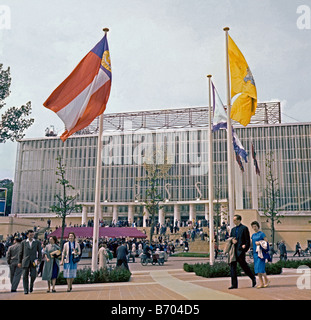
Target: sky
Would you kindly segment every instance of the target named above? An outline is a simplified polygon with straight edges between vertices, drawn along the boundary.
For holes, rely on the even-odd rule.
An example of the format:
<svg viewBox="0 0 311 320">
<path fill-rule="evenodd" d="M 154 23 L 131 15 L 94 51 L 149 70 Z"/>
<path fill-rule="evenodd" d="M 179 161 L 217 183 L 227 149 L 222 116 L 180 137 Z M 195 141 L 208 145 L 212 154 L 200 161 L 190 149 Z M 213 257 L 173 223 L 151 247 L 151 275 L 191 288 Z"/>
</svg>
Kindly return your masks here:
<svg viewBox="0 0 311 320">
<path fill-rule="evenodd" d="M 310 54 L 311 50 L 311 30 L 308 26 L 310 19 L 311 0 L 190 0 L 55 0 L 51 1 L 33 0 L 0 0 L 0 61 L 5 68 L 10 67 L 12 80 L 11 95 L 5 100 L 7 107 L 20 106 L 31 100 L 34 125 L 26 131 L 26 138 L 44 138 L 45 129 L 52 124 L 60 136 L 64 130 L 63 122 L 53 112 L 43 107 L 43 103 L 53 91 L 72 71 L 82 59 L 104 35 L 102 28 L 109 27 L 108 39 L 112 68 L 112 87 L 106 113 L 191 107 L 208 105 L 208 81 L 206 76 L 210 74 L 224 102 L 226 100 L 225 41 L 224 27 L 230 27 L 229 33 L 246 58 L 255 80 L 259 102 L 280 101 L 282 110 L 282 122 L 311 122 L 310 80 L 311 76 Z M 7 142 L 0 145 L 0 180 L 7 178 L 14 180 L 17 142 Z"/>
</svg>

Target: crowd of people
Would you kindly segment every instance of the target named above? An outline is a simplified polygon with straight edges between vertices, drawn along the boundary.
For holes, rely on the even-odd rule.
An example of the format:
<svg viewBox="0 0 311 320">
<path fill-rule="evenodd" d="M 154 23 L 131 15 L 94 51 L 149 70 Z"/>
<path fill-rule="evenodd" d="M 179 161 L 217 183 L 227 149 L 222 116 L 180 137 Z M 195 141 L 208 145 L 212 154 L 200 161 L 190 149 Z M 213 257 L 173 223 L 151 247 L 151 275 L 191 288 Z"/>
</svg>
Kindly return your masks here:
<svg viewBox="0 0 311 320">
<path fill-rule="evenodd" d="M 71 292 L 73 280 L 76 277 L 77 265 L 81 258 L 84 250 L 92 249 L 93 244 L 91 238 L 77 239 L 73 232 L 69 232 L 67 242 L 61 247 L 56 237 L 50 235 L 51 229 L 44 234 L 44 240 L 39 240 L 37 234 L 33 229 L 26 232 L 20 233 L 18 232 L 13 235 L 8 235 L 5 244 L 4 255 L 10 268 L 11 293 L 16 291 L 23 275 L 23 282 L 24 294 L 32 293 L 35 280 L 37 276 L 41 276 L 43 280 L 47 280 L 47 292 L 56 292 L 55 288 L 56 280 L 59 274 L 61 265 L 63 268 L 63 275 L 67 280 L 67 291 Z M 151 254 L 158 251 L 162 251 L 169 255 L 173 254 L 176 246 L 184 245 L 179 242 L 175 244 L 160 234 L 156 241 L 151 242 L 141 239 L 126 239 L 108 238 L 100 239 L 99 245 L 98 256 L 99 268 L 105 268 L 112 259 L 116 257 L 116 267 L 123 266 L 129 270 L 128 263 L 131 259 L 135 264 L 135 258 L 139 257 L 142 253 Z"/>
<path fill-rule="evenodd" d="M 67 281 L 67 291 L 71 292 L 73 280 L 76 276 L 77 265 L 81 258 L 84 251 L 90 251 L 93 245 L 92 238 L 76 239 L 74 232 L 69 232 L 67 242 L 61 247 L 56 237 L 51 235 L 52 229 L 46 229 L 43 240 L 38 239 L 38 229 L 29 231 L 25 232 L 17 232 L 13 235 L 7 235 L 7 239 L 0 243 L 0 252 L 2 256 L 6 256 L 10 269 L 11 291 L 15 293 L 23 275 L 23 286 L 25 294 L 32 293 L 35 280 L 38 275 L 47 281 L 47 292 L 55 292 L 55 286 L 61 265 L 63 268 L 63 274 Z M 176 248 L 183 251 L 189 251 L 189 241 L 194 241 L 197 236 L 203 240 L 208 239 L 208 235 L 203 231 L 202 223 L 188 224 L 188 230 L 183 232 L 180 237 L 170 241 L 170 235 L 166 233 L 168 225 L 157 224 L 155 230 L 156 240 L 151 242 L 141 239 L 102 238 L 99 243 L 98 258 L 99 268 L 104 268 L 116 257 L 116 267 L 123 266 L 129 270 L 128 262 L 136 263 L 136 258 L 144 254 L 149 257 L 156 252 L 163 252 L 168 256 L 175 252 Z M 270 285 L 265 272 L 265 260 L 262 256 L 272 257 L 274 253 L 265 235 L 260 229 L 259 223 L 255 221 L 251 224 L 254 232 L 251 239 L 253 246 L 250 245 L 250 239 L 248 228 L 242 225 L 240 216 L 235 214 L 234 219 L 235 227 L 230 230 L 224 222 L 219 229 L 218 235 L 220 240 L 225 240 L 240 249 L 235 251 L 235 260 L 230 263 L 231 269 L 232 285 L 230 289 L 237 288 L 236 268 L 238 263 L 252 280 L 255 287 L 256 281 L 245 260 L 245 253 L 251 248 L 255 266 L 255 272 L 259 277 L 259 288 Z M 287 252 L 285 243 L 283 240 L 276 244 L 282 261 L 287 259 Z M 295 255 L 301 255 L 301 245 L 297 241 Z M 229 259 L 231 254 L 230 247 L 225 249 Z M 263 251 L 258 256 L 258 248 L 259 244 Z M 88 221 L 88 226 L 92 226 L 92 220 Z M 177 232 L 174 228 L 169 231 L 173 233 Z M 179 228 L 176 223 L 175 227 Z M 215 247 L 216 256 L 217 251 Z"/>
</svg>

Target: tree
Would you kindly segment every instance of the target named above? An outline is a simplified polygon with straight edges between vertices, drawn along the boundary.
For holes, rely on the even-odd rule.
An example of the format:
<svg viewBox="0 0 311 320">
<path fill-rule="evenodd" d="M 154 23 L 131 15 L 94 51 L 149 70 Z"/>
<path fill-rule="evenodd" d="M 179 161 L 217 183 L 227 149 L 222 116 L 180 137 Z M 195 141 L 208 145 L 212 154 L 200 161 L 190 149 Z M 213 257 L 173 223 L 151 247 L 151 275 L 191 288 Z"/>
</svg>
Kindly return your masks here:
<svg viewBox="0 0 311 320">
<path fill-rule="evenodd" d="M 11 211 L 12 200 L 13 190 L 13 186 L 14 184 L 12 180 L 8 179 L 5 179 L 0 181 L 0 188 L 6 188 L 7 190 L 6 208 L 5 212 L 5 216 L 6 216 L 10 215 Z"/>
<path fill-rule="evenodd" d="M 73 212 L 81 212 L 82 206 L 74 204 L 74 203 L 78 196 L 78 194 L 73 196 L 69 194 L 69 190 L 73 190 L 75 189 L 69 182 L 65 177 L 66 175 L 66 167 L 63 163 L 62 158 L 60 155 L 56 158 L 57 162 L 57 169 L 56 174 L 59 178 L 58 177 L 57 183 L 61 185 L 60 193 L 55 195 L 55 199 L 57 200 L 57 204 L 50 207 L 50 211 L 54 212 L 59 217 L 62 219 L 61 247 L 63 246 L 64 232 L 65 227 L 66 223 L 66 217 Z"/>
<path fill-rule="evenodd" d="M 159 176 L 160 170 L 159 165 L 152 165 L 144 163 L 144 167 L 147 173 L 148 188 L 146 190 L 145 198 L 144 203 L 145 201 L 145 206 L 151 216 L 150 219 L 150 242 L 152 241 L 153 233 L 154 235 L 155 220 L 155 216 L 159 214 L 159 210 L 163 207 L 159 203 L 163 201 L 162 195 L 160 194 L 158 189 L 160 176 L 159 178 Z"/>
<path fill-rule="evenodd" d="M 214 207 L 215 209 L 216 217 L 214 225 L 214 227 L 216 231 L 216 240 L 217 248 L 219 248 L 219 231 L 221 216 L 221 210 L 220 195 L 221 191 L 220 178 L 220 174 L 219 170 L 217 170 L 216 183 L 215 188 L 214 186 L 216 203 Z"/>
<path fill-rule="evenodd" d="M 164 163 L 157 163 L 157 156 L 162 152 L 158 150 L 153 152 L 151 159 L 149 159 L 142 164 L 147 174 L 146 178 L 147 182 L 147 187 L 145 195 L 144 203 L 146 208 L 151 216 L 150 219 L 150 241 L 151 243 L 154 232 L 155 222 L 155 217 L 159 214 L 159 210 L 164 207 L 159 204 L 164 200 L 159 190 L 160 181 L 167 178 L 169 169 L 173 166 L 168 163 L 168 159 L 166 149 L 164 155 Z"/>
<path fill-rule="evenodd" d="M 0 143 L 4 143 L 9 140 L 14 141 L 21 139 L 25 136 L 24 131 L 30 127 L 33 123 L 35 119 L 27 119 L 31 112 L 31 103 L 30 101 L 18 108 L 16 107 L 12 107 L 8 109 L 1 115 L 0 126 Z M 0 64 L 0 110 L 5 107 L 5 100 L 10 94 L 11 79 L 10 74 L 10 70 L 9 66 L 6 71 L 3 68 L 3 64 Z"/>
<path fill-rule="evenodd" d="M 271 228 L 272 248 L 274 252 L 275 245 L 275 223 L 281 223 L 280 218 L 282 217 L 279 213 L 277 209 L 277 205 L 279 200 L 280 195 L 280 191 L 278 187 L 278 179 L 274 175 L 273 169 L 275 161 L 273 157 L 274 156 L 273 152 L 266 154 L 265 164 L 267 173 L 266 172 L 266 177 L 267 187 L 265 188 L 265 192 L 267 200 L 267 206 L 264 212 L 265 216 L 268 218 L 267 221 L 268 223 L 270 221 Z"/>
</svg>

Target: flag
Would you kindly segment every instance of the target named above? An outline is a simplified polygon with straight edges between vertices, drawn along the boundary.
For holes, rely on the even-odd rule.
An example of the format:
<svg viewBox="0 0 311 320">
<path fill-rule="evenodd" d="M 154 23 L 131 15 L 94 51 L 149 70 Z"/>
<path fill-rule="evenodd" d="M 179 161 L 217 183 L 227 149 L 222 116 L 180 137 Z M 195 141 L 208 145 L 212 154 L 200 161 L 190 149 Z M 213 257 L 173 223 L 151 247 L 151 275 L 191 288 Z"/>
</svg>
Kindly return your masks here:
<svg viewBox="0 0 311 320">
<path fill-rule="evenodd" d="M 243 55 L 230 36 L 228 36 L 228 51 L 230 68 L 231 82 L 231 98 L 235 97 L 238 93 L 239 95 L 232 105 L 230 117 L 234 120 L 240 123 L 246 127 L 250 122 L 251 117 L 254 115 L 257 107 L 257 92 L 254 79 L 250 69 Z"/>
<path fill-rule="evenodd" d="M 234 129 L 232 129 L 233 141 L 233 146 L 236 153 L 237 154 L 243 158 L 243 159 L 246 163 L 248 162 L 247 159 L 248 154 L 247 153 L 238 137 Z"/>
<path fill-rule="evenodd" d="M 220 129 L 227 129 L 227 114 L 223 104 L 215 87 L 213 83 L 212 82 L 213 114 L 214 112 L 212 132 L 213 131 L 214 132 Z M 247 164 L 247 157 L 248 155 L 237 135 L 233 128 L 232 129 L 233 148 L 236 154 L 243 158 L 243 159 Z"/>
<path fill-rule="evenodd" d="M 242 162 L 241 159 L 240 155 L 237 153 L 236 154 L 236 160 L 239 166 L 241 171 L 244 172 L 244 167 Z"/>
<path fill-rule="evenodd" d="M 252 145 L 252 157 L 254 162 L 255 170 L 256 174 L 260 176 L 260 171 L 256 157 L 256 152 L 255 152 L 253 144 Z"/>
<path fill-rule="evenodd" d="M 68 77 L 58 86 L 44 103 L 45 107 L 55 112 L 65 124 L 65 131 L 60 138 L 64 141 L 74 133 L 88 126 L 93 120 L 104 112 L 109 98 L 111 87 L 111 66 L 110 57 L 107 39 L 107 34 L 102 39 L 81 61 Z"/>
</svg>

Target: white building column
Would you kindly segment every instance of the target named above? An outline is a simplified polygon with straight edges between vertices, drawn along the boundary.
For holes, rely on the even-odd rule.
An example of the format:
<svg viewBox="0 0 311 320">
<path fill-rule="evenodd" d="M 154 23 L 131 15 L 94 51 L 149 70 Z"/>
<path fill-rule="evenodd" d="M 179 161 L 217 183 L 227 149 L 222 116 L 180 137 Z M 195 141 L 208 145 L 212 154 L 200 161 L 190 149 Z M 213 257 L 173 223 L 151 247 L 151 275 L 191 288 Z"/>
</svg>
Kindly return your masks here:
<svg viewBox="0 0 311 320">
<path fill-rule="evenodd" d="M 104 207 L 100 205 L 99 218 L 101 221 L 103 219 L 104 213 Z"/>
<path fill-rule="evenodd" d="M 209 203 L 205 203 L 204 207 L 205 205 L 205 220 L 208 221 L 209 221 Z"/>
<path fill-rule="evenodd" d="M 147 208 L 146 207 L 145 205 L 143 208 L 143 227 L 147 227 L 146 223 L 146 219 L 149 219 L 149 212 Z"/>
<path fill-rule="evenodd" d="M 128 219 L 129 225 L 131 228 L 133 221 L 134 223 L 134 205 L 128 205 Z"/>
<path fill-rule="evenodd" d="M 181 218 L 180 205 L 178 204 L 174 204 L 174 227 L 175 225 L 176 219 L 178 222 L 178 227 L 182 226 L 181 225 Z"/>
<path fill-rule="evenodd" d="M 113 205 L 113 215 L 112 219 L 115 224 L 118 222 L 118 205 Z"/>
<path fill-rule="evenodd" d="M 83 205 L 82 208 L 82 226 L 83 224 L 87 225 L 87 213 L 88 209 L 87 206 Z"/>
<path fill-rule="evenodd" d="M 159 210 L 159 215 L 158 220 L 160 224 L 161 225 L 165 224 L 165 216 L 164 209 L 162 208 L 160 209 Z"/>
<path fill-rule="evenodd" d="M 193 224 L 196 220 L 196 209 L 195 204 L 189 204 L 189 220 L 192 221 Z"/>
</svg>

